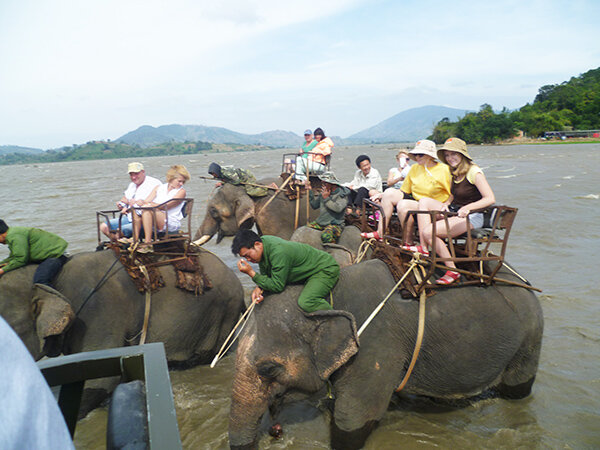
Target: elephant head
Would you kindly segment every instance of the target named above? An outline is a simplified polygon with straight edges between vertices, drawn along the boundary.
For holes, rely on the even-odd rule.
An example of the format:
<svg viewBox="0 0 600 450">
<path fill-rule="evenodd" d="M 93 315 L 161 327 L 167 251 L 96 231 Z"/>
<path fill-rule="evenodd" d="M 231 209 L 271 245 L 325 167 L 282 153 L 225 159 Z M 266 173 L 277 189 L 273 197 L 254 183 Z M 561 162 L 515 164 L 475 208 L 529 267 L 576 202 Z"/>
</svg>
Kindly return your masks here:
<svg viewBox="0 0 600 450">
<path fill-rule="evenodd" d="M 297 396 L 302 393 L 307 396 L 321 389 L 330 375 L 345 364 L 359 350 L 354 317 L 345 311 L 319 311 L 309 314 L 303 313 L 295 303 L 301 287 L 289 287 L 281 294 L 268 296 L 256 309 L 240 341 L 237 353 L 235 378 L 233 384 L 229 431 L 231 448 L 253 448 L 256 444 L 257 432 L 260 419 L 269 406 L 284 399 L 287 394 Z"/>
<path fill-rule="evenodd" d="M 255 204 L 251 197 L 247 195 L 243 187 L 226 183 L 217 189 L 209 199 L 205 217 L 201 225 L 194 238 L 196 244 L 201 245 L 209 240 L 217 233 L 217 244 L 221 241 L 224 236 L 233 236 L 241 228 L 249 228 L 253 226 L 255 218 Z"/>
</svg>

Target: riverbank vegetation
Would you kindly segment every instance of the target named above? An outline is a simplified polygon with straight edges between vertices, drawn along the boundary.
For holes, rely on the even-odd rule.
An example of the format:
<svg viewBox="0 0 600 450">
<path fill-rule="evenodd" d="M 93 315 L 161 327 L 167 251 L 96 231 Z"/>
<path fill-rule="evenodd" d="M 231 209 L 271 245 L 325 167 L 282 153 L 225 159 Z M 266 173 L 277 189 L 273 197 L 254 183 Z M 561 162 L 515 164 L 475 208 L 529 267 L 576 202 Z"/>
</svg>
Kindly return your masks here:
<svg viewBox="0 0 600 450">
<path fill-rule="evenodd" d="M 185 155 L 206 152 L 218 152 L 245 151 L 262 150 L 270 148 L 265 146 L 233 144 L 213 144 L 205 142 L 171 142 L 142 148 L 138 145 L 130 145 L 118 142 L 102 141 L 90 141 L 85 144 L 57 149 L 34 154 L 15 153 L 0 155 L 0 165 L 70 161 L 126 158 L 137 159 L 154 156 Z"/>
<path fill-rule="evenodd" d="M 534 138 L 540 137 L 547 131 L 563 131 L 600 129 L 600 68 L 596 68 L 560 84 L 542 86 L 532 104 L 527 104 L 516 111 L 510 111 L 505 108 L 498 113 L 494 112 L 491 105 L 483 104 L 478 112 L 466 114 L 462 119 L 452 122 L 445 118 L 436 125 L 430 138 L 439 144 L 444 142 L 448 137 L 456 136 L 472 144 L 493 143 L 512 138 L 518 134 L 520 129 L 527 136 Z"/>
</svg>

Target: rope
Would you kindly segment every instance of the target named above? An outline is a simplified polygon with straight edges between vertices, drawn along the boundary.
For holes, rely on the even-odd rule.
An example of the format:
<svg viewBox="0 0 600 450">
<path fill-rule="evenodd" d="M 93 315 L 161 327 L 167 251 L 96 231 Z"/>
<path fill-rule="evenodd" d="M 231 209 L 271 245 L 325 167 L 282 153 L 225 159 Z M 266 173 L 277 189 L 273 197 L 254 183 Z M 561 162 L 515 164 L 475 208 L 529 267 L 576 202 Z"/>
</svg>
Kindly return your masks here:
<svg viewBox="0 0 600 450">
<path fill-rule="evenodd" d="M 364 257 L 365 257 L 369 247 L 373 247 L 373 242 L 376 240 L 372 238 L 373 239 L 365 240 L 361 243 L 357 252 L 357 256 L 355 262 L 357 264 L 361 262 Z"/>
<path fill-rule="evenodd" d="M 339 244 L 331 243 L 322 243 L 323 247 L 327 249 L 338 249 L 342 250 L 346 252 L 350 255 L 351 263 L 351 264 L 355 264 L 356 259 L 356 255 L 349 249 L 346 247 Z"/>
<path fill-rule="evenodd" d="M 425 319 L 426 294 L 425 289 L 423 289 L 420 296 L 419 305 L 419 318 L 418 327 L 417 338 L 411 361 L 408 369 L 402 381 L 399 386 L 395 391 L 398 392 L 403 389 L 408 381 L 416 363 L 421 347 L 424 333 Z"/>
<path fill-rule="evenodd" d="M 218 362 L 229 349 L 233 344 L 237 338 L 241 333 L 247 322 L 256 304 L 254 300 L 250 306 L 249 306 L 241 317 L 225 340 L 219 351 L 211 363 L 210 368 L 214 368 Z M 242 325 L 239 332 L 234 339 L 233 338 L 230 343 L 229 341 L 241 323 Z"/>
<path fill-rule="evenodd" d="M 145 342 L 148 328 L 150 312 L 151 302 L 151 294 L 150 277 L 146 268 L 145 265 L 139 265 L 138 267 L 145 277 L 147 282 L 145 297 L 145 308 L 144 319 L 139 345 L 143 345 Z"/>
<path fill-rule="evenodd" d="M 119 260 L 118 258 L 115 258 L 115 260 L 113 263 L 97 284 L 93 289 L 88 295 L 79 308 L 76 313 L 75 316 L 76 317 L 79 315 L 88 301 L 92 296 L 99 288 L 105 281 L 108 275 L 111 271 L 112 269 Z"/>
<path fill-rule="evenodd" d="M 396 284 L 390 291 L 384 299 L 375 309 L 368 318 L 362 325 L 357 334 L 359 338 L 364 330 L 370 323 L 383 307 L 387 301 L 396 290 L 401 284 L 404 280 L 417 265 L 417 261 L 413 258 L 410 263 L 411 263 L 410 267 Z"/>
<path fill-rule="evenodd" d="M 525 283 L 529 285 L 530 285 L 530 282 L 519 274 L 519 273 L 510 267 L 506 262 L 502 262 L 503 266 L 510 270 L 513 274 L 519 278 Z"/>
</svg>

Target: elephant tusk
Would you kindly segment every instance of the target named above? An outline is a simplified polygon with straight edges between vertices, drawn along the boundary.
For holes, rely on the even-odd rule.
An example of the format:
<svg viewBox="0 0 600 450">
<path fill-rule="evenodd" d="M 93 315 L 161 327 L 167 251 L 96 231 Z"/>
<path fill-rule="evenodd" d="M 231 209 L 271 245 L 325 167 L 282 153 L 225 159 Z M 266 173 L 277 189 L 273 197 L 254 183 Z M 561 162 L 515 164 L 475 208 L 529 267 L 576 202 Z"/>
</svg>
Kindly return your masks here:
<svg viewBox="0 0 600 450">
<path fill-rule="evenodd" d="M 203 235 L 202 237 L 197 240 L 192 242 L 191 245 L 196 246 L 201 246 L 212 238 L 212 236 L 210 235 Z"/>
</svg>

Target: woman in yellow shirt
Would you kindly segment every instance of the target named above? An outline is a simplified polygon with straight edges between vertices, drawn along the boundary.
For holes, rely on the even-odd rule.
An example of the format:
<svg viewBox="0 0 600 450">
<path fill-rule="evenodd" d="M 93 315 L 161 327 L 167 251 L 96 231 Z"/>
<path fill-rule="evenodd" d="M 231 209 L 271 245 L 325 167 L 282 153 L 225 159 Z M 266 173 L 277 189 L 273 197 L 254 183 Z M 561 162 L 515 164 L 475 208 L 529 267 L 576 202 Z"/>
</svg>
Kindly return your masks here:
<svg viewBox="0 0 600 450">
<path fill-rule="evenodd" d="M 418 210 L 419 200 L 425 197 L 432 198 L 444 203 L 449 198 L 451 186 L 451 174 L 448 166 L 436 161 L 436 146 L 434 142 L 429 140 L 420 140 L 409 153 L 409 157 L 419 163 L 412 166 L 405 179 L 400 190 L 386 190 L 381 198 L 382 206 L 386 215 L 386 225 L 380 219 L 377 231 L 372 233 L 361 233 L 362 238 L 371 238 L 380 239 L 395 205 L 401 224 L 403 224 L 409 210 Z M 407 246 L 412 246 L 412 232 L 414 228 L 414 217 L 409 217 L 403 230 L 403 239 Z"/>
</svg>

